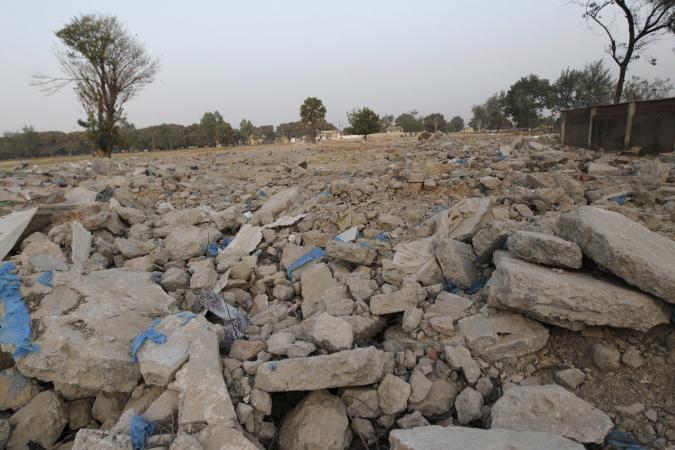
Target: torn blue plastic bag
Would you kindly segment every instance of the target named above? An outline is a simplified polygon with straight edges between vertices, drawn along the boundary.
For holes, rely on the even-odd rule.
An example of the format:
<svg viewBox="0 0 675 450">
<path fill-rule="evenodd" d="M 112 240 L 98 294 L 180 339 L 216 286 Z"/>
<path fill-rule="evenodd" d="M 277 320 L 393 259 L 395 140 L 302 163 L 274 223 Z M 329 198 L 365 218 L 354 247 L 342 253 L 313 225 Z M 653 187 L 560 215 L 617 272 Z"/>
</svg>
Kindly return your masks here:
<svg viewBox="0 0 675 450">
<path fill-rule="evenodd" d="M 132 343 L 132 361 L 135 365 L 138 361 L 137 354 L 143 345 L 147 340 L 158 344 L 162 344 L 166 342 L 166 335 L 156 330 L 155 327 L 160 323 L 160 319 L 155 319 L 150 327 L 149 327 L 134 339 Z"/>
<path fill-rule="evenodd" d="M 43 273 L 37 280 L 38 282 L 47 287 L 53 287 L 53 273 L 51 270 Z"/>
<path fill-rule="evenodd" d="M 3 305 L 4 314 L 0 319 L 0 343 L 5 344 L 13 345 L 15 348 L 13 355 L 15 359 L 24 357 L 30 352 L 38 351 L 39 347 L 32 343 L 32 338 L 31 317 L 27 306 L 21 297 L 19 277 L 13 273 L 17 269 L 14 264 L 8 262 L 0 265 L 0 300 Z"/>
<path fill-rule="evenodd" d="M 386 232 L 381 232 L 375 236 L 375 240 L 377 241 L 384 242 L 389 242 L 392 240 L 391 239 L 390 235 Z"/>
<path fill-rule="evenodd" d="M 219 243 L 213 242 L 207 246 L 207 255 L 210 257 L 215 257 L 223 250 L 229 245 L 232 239 L 226 238 L 222 238 Z"/>
<path fill-rule="evenodd" d="M 156 424 L 147 420 L 142 416 L 134 415 L 131 420 L 130 425 L 130 434 L 134 450 L 144 450 L 148 439 L 154 432 L 156 428 Z"/>
<path fill-rule="evenodd" d="M 294 271 L 310 262 L 315 260 L 320 259 L 327 255 L 323 249 L 317 247 L 313 247 L 312 249 L 293 262 L 287 270 L 287 279 L 292 280 L 293 275 L 293 271 Z"/>
<path fill-rule="evenodd" d="M 632 439 L 624 432 L 620 430 L 615 428 L 606 436 L 605 442 L 613 447 L 618 450 L 646 450 L 641 445 Z"/>
<path fill-rule="evenodd" d="M 465 292 L 470 295 L 472 295 L 476 293 L 485 286 L 486 282 L 486 279 L 482 278 L 478 280 L 469 287 Z"/>
<path fill-rule="evenodd" d="M 608 200 L 611 201 L 615 202 L 618 204 L 623 206 L 628 197 L 628 194 L 622 194 L 617 196 L 609 197 Z"/>
</svg>

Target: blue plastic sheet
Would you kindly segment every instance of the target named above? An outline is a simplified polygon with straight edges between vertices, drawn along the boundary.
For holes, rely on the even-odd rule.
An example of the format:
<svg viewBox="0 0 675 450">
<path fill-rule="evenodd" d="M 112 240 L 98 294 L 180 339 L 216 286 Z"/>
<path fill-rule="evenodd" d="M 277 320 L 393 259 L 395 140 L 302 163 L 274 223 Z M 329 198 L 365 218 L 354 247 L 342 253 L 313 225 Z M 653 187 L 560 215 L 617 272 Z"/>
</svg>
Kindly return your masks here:
<svg viewBox="0 0 675 450">
<path fill-rule="evenodd" d="M 443 285 L 444 292 L 445 291 L 450 292 L 454 294 L 459 294 L 461 293 L 461 289 L 453 281 L 449 279 L 445 279 Z"/>
<path fill-rule="evenodd" d="M 15 348 L 13 355 L 15 359 L 24 357 L 30 352 L 38 351 L 39 347 L 32 343 L 32 337 L 31 318 L 29 310 L 21 296 L 20 289 L 20 280 L 18 276 L 14 274 L 16 267 L 13 263 L 5 263 L 0 266 L 0 300 L 3 304 L 4 314 L 0 319 L 0 343 L 13 345 Z"/>
<path fill-rule="evenodd" d="M 375 240 L 377 241 L 384 242 L 390 242 L 391 240 L 391 238 L 389 234 L 385 232 L 381 232 L 375 236 Z"/>
<path fill-rule="evenodd" d="M 43 273 L 37 280 L 39 282 L 43 285 L 47 287 L 53 287 L 53 273 L 51 270 Z"/>
<path fill-rule="evenodd" d="M 155 327 L 160 323 L 160 319 L 155 319 L 150 327 L 149 327 L 134 339 L 132 343 L 132 361 L 135 365 L 138 361 L 137 354 L 145 342 L 148 340 L 158 344 L 162 344 L 166 342 L 166 335 L 156 330 Z"/>
<path fill-rule="evenodd" d="M 618 204 L 623 206 L 628 197 L 627 194 L 621 194 L 623 195 L 619 195 L 611 197 L 608 198 L 609 201 L 613 201 L 617 203 Z"/>
<path fill-rule="evenodd" d="M 466 165 L 468 163 L 468 159 L 460 159 L 456 161 L 458 163 L 462 165 Z"/>
<path fill-rule="evenodd" d="M 293 275 L 293 271 L 294 271 L 308 263 L 315 260 L 320 259 L 327 255 L 323 249 L 317 247 L 313 247 L 310 251 L 306 253 L 296 260 L 291 264 L 287 271 L 287 277 L 290 281 Z"/>
<path fill-rule="evenodd" d="M 606 443 L 618 450 L 646 450 L 641 445 L 632 439 L 624 432 L 618 429 L 614 429 L 607 435 L 606 439 Z"/>
<path fill-rule="evenodd" d="M 207 250 L 207 255 L 210 257 L 215 257 L 231 243 L 232 239 L 228 238 L 222 238 L 219 243 L 214 242 L 208 245 Z"/>
<path fill-rule="evenodd" d="M 130 425 L 130 434 L 134 450 L 144 450 L 148 439 L 154 432 L 156 428 L 156 424 L 147 420 L 142 416 L 134 415 L 131 420 Z"/>
<path fill-rule="evenodd" d="M 480 279 L 470 286 L 466 291 L 467 294 L 472 295 L 474 294 L 484 287 L 486 283 L 486 281 L 484 278 L 480 278 Z"/>
</svg>

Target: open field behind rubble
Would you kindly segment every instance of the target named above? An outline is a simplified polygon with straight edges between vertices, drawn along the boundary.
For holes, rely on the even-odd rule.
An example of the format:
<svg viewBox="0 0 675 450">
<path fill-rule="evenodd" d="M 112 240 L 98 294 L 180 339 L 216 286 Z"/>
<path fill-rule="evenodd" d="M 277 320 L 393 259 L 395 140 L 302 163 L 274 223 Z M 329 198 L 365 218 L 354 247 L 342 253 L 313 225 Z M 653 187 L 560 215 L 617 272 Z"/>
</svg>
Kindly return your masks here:
<svg viewBox="0 0 675 450">
<path fill-rule="evenodd" d="M 0 334 L 0 440 L 10 449 L 130 449 L 138 443 L 154 449 L 469 449 L 580 449 L 621 448 L 619 439 L 647 448 L 675 448 L 675 335 L 671 321 L 675 292 L 675 157 L 607 154 L 559 146 L 558 136 L 438 134 L 423 142 L 409 136 L 371 136 L 368 140 L 115 155 L 112 160 L 62 159 L 1 163 L 0 194 L 2 214 L 16 213 L 0 222 L 0 246 L 7 254 L 0 272 L 0 291 L 5 313 Z"/>
</svg>

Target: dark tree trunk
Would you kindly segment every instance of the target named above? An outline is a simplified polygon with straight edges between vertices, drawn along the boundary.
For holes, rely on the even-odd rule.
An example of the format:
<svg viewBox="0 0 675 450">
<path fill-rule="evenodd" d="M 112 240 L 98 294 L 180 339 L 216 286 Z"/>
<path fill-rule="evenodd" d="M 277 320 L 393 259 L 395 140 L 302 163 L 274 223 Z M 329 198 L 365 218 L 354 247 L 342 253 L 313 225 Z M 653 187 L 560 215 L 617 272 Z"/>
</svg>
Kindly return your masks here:
<svg viewBox="0 0 675 450">
<path fill-rule="evenodd" d="M 621 98 L 623 90 L 627 68 L 627 64 L 620 64 L 619 67 L 619 76 L 616 87 L 614 99 L 614 103 L 617 104 L 621 102 Z"/>
</svg>

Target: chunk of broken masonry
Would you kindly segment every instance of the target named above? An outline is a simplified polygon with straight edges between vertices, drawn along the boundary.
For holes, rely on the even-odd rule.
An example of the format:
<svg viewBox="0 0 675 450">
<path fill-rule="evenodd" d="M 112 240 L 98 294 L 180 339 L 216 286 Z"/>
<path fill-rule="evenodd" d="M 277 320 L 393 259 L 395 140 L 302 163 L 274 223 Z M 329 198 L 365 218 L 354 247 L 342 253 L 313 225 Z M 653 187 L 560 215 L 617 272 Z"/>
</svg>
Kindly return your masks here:
<svg viewBox="0 0 675 450">
<path fill-rule="evenodd" d="M 17 367 L 25 375 L 49 382 L 76 385 L 82 388 L 115 392 L 129 392 L 135 388 L 140 377 L 139 368 L 131 361 L 131 341 L 152 323 L 151 317 L 167 315 L 175 300 L 153 282 L 151 273 L 130 271 L 121 269 L 110 269 L 93 273 L 71 281 L 67 286 L 58 286 L 42 300 L 39 308 L 33 315 L 33 320 L 39 320 L 44 330 L 36 340 L 40 350 L 17 360 Z"/>
<path fill-rule="evenodd" d="M 491 429 L 506 429 L 520 431 L 537 431 L 557 434 L 581 443 L 592 443 L 601 444 L 613 425 L 612 421 L 605 413 L 558 385 L 545 385 L 541 386 L 518 386 L 507 389 L 504 394 L 492 407 L 492 420 Z"/>
<path fill-rule="evenodd" d="M 298 358 L 266 362 L 258 367 L 256 375 L 255 386 L 263 391 L 274 392 L 309 390 L 316 390 L 330 388 L 367 385 L 377 382 L 382 378 L 387 360 L 392 356 L 374 347 L 367 347 L 351 350 L 347 350 L 327 355 Z"/>
<path fill-rule="evenodd" d="M 646 331 L 659 324 L 668 323 L 670 314 L 666 305 L 659 300 L 649 295 L 604 279 L 594 277 L 588 274 L 568 272 L 559 273 L 548 268 L 526 262 L 514 257 L 507 252 L 496 252 L 494 260 L 496 269 L 487 286 L 487 295 L 488 303 L 496 307 L 515 310 L 541 321 L 574 330 L 582 330 L 586 325 L 595 326 L 601 325 Z"/>
<path fill-rule="evenodd" d="M 558 226 L 561 236 L 578 244 L 584 253 L 603 268 L 622 278 L 627 282 L 670 303 L 675 303 L 675 242 L 654 232 L 618 213 L 589 206 L 581 206 L 561 216 L 558 221 Z"/>
<path fill-rule="evenodd" d="M 405 430 L 394 430 L 390 433 L 389 440 L 392 450 L 430 450 L 434 449 L 455 450 L 541 450 L 545 449 L 568 450 L 584 450 L 582 445 L 553 433 L 525 431 L 498 430 L 494 429 L 488 430 L 455 426 L 443 427 L 436 425 L 432 425 Z"/>
</svg>

